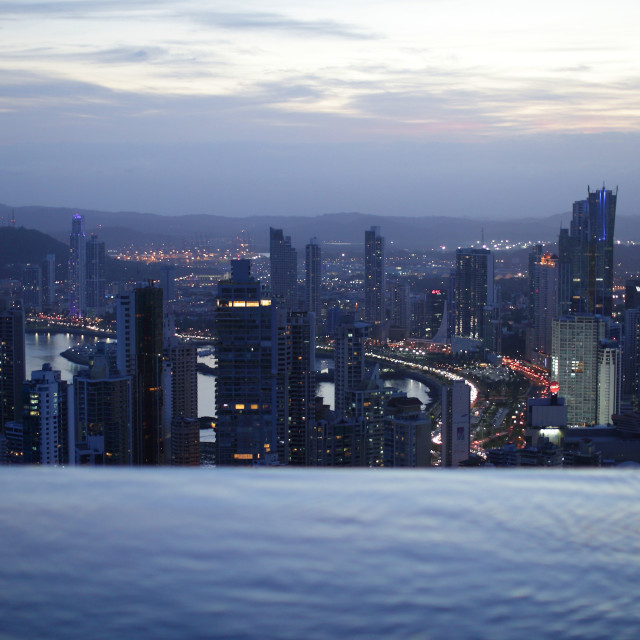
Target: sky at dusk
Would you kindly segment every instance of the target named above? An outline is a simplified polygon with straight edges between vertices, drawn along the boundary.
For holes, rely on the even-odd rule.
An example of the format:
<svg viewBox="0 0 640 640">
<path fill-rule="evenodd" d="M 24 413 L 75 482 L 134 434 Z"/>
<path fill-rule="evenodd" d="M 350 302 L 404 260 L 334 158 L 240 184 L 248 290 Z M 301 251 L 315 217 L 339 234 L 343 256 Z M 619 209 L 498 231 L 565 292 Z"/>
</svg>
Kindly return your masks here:
<svg viewBox="0 0 640 640">
<path fill-rule="evenodd" d="M 585 197 L 587 186 L 619 187 L 618 214 L 638 215 L 640 131 L 640 4 L 631 1 L 529 2 L 451 0 L 334 2 L 153 0 L 28 0 L 0 2 L 0 202 L 15 206 L 35 204 L 111 210 L 135 210 L 169 214 L 200 213 L 239 216 L 259 214 L 312 215 L 344 211 L 391 215 L 443 215 L 496 218 L 550 215 L 569 210 L 573 201 Z"/>
</svg>

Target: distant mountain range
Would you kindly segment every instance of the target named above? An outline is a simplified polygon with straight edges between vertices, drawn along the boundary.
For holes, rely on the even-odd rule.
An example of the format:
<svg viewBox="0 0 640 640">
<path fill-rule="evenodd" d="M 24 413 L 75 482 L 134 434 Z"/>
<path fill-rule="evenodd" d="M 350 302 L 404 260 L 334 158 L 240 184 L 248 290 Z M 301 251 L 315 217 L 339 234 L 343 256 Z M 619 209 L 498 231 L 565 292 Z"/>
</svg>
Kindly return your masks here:
<svg viewBox="0 0 640 640">
<path fill-rule="evenodd" d="M 550 243 L 556 242 L 560 226 L 569 226 L 570 213 L 558 214 L 542 218 L 518 218 L 515 214 L 512 220 L 477 220 L 443 217 L 378 216 L 353 212 L 329 214 L 313 217 L 275 216 L 257 216 L 238 218 L 202 214 L 198 215 L 170 216 L 133 212 L 115 212 L 35 206 L 15 207 L 0 204 L 0 225 L 7 225 L 13 217 L 16 221 L 16 225 L 39 230 L 67 244 L 73 214 L 79 213 L 85 216 L 86 233 L 95 232 L 112 248 L 127 246 L 138 246 L 166 241 L 176 242 L 207 238 L 220 242 L 230 242 L 242 232 L 248 234 L 256 250 L 268 251 L 270 227 L 282 228 L 286 235 L 290 235 L 294 246 L 301 250 L 311 237 L 317 237 L 321 243 L 342 242 L 363 245 L 364 230 L 373 225 L 379 226 L 390 248 L 425 249 L 429 248 L 467 246 L 483 239 L 487 243 L 496 240 L 508 240 L 515 243 L 530 241 Z M 616 224 L 616 239 L 640 241 L 640 218 L 618 217 Z"/>
</svg>

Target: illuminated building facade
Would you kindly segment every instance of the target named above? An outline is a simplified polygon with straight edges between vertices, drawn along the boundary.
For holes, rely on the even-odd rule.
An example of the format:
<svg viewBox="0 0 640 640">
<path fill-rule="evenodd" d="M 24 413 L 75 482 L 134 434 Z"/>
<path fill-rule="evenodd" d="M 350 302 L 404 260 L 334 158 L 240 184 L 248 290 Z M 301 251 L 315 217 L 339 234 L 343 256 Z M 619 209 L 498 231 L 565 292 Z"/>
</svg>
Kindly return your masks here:
<svg viewBox="0 0 640 640">
<path fill-rule="evenodd" d="M 214 312 L 214 332 L 216 339 L 216 355 L 218 366 L 216 393 L 216 461 L 218 465 L 240 465 L 269 463 L 277 459 L 275 380 L 272 365 L 273 352 L 272 345 L 272 301 L 264 297 L 261 283 L 250 275 L 250 261 L 243 259 L 231 261 L 231 277 L 218 283 L 217 307 Z"/>
<path fill-rule="evenodd" d="M 494 265 L 493 256 L 488 249 L 462 248 L 456 251 L 456 260 L 454 284 L 454 337 L 475 341 L 482 340 L 483 316 L 485 306 L 494 304 Z"/>
<path fill-rule="evenodd" d="M 535 260 L 530 271 L 531 293 L 532 297 L 531 301 L 533 330 L 530 359 L 533 360 L 539 357 L 549 356 L 552 348 L 552 320 L 558 317 L 558 286 L 559 260 L 557 256 L 549 253 L 544 253 Z"/>
<path fill-rule="evenodd" d="M 41 265 L 42 289 L 42 307 L 44 311 L 51 311 L 55 308 L 56 300 L 56 292 L 55 288 L 56 274 L 55 254 L 47 254 Z"/>
<path fill-rule="evenodd" d="M 69 463 L 69 432 L 68 383 L 61 379 L 61 371 L 53 370 L 46 362 L 39 371 L 33 371 L 30 380 L 24 383 L 24 401 L 22 422 L 23 432 L 23 459 L 25 464 L 65 465 Z"/>
<path fill-rule="evenodd" d="M 615 193 L 604 188 L 592 192 L 589 188 L 587 199 L 573 202 L 573 215 L 570 230 L 562 229 L 559 236 L 560 284 L 560 314 L 575 313 L 587 313 L 610 317 L 613 310 L 613 253 L 615 218 L 617 199 L 617 188 Z"/>
<path fill-rule="evenodd" d="M 598 420 L 598 383 L 600 342 L 606 338 L 605 323 L 602 318 L 586 314 L 577 314 L 553 320 L 552 337 L 552 379 L 559 384 L 559 395 L 565 398 L 567 409 L 567 421 L 569 426 L 582 426 L 595 424 Z"/>
</svg>

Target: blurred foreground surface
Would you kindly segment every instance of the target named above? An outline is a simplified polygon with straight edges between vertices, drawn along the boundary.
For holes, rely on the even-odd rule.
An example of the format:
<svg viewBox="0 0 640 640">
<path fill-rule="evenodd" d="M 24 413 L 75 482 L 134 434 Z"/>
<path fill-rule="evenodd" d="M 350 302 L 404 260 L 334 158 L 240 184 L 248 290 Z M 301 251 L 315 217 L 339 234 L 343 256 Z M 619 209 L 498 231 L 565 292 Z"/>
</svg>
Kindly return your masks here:
<svg viewBox="0 0 640 640">
<path fill-rule="evenodd" d="M 640 621 L 640 473 L 632 471 L 412 471 L 256 469 L 236 470 L 66 470 L 1 468 L 0 533 L 3 555 L 0 573 L 1 637 L 16 638 L 309 638 L 637 638 Z"/>
</svg>

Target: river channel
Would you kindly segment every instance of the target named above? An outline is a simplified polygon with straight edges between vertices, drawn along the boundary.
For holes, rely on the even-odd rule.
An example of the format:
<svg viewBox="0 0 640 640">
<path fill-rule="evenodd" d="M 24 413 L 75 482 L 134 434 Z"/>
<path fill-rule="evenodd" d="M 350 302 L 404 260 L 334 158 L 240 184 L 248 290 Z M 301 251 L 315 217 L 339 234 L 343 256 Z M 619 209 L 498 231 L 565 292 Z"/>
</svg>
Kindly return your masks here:
<svg viewBox="0 0 640 640">
<path fill-rule="evenodd" d="M 94 344 L 99 341 L 112 342 L 114 340 L 87 336 L 67 334 L 34 333 L 25 335 L 26 359 L 26 374 L 29 379 L 32 371 L 41 369 L 43 363 L 49 362 L 54 370 L 60 370 L 63 379 L 72 382 L 73 376 L 84 367 L 73 363 L 59 354 L 72 346 Z M 215 377 L 198 373 L 198 416 L 214 416 L 215 387 Z M 397 388 L 411 397 L 417 397 L 423 404 L 428 405 L 431 401 L 428 386 L 409 378 L 385 379 L 385 386 Z M 333 408 L 334 398 L 334 382 L 320 382 L 317 387 L 317 393 L 324 398 L 324 402 Z M 319 370 L 325 371 L 333 365 L 333 361 L 326 359 L 318 359 L 317 363 Z M 211 356 L 198 357 L 199 361 L 211 366 L 215 366 L 215 358 Z"/>
</svg>

